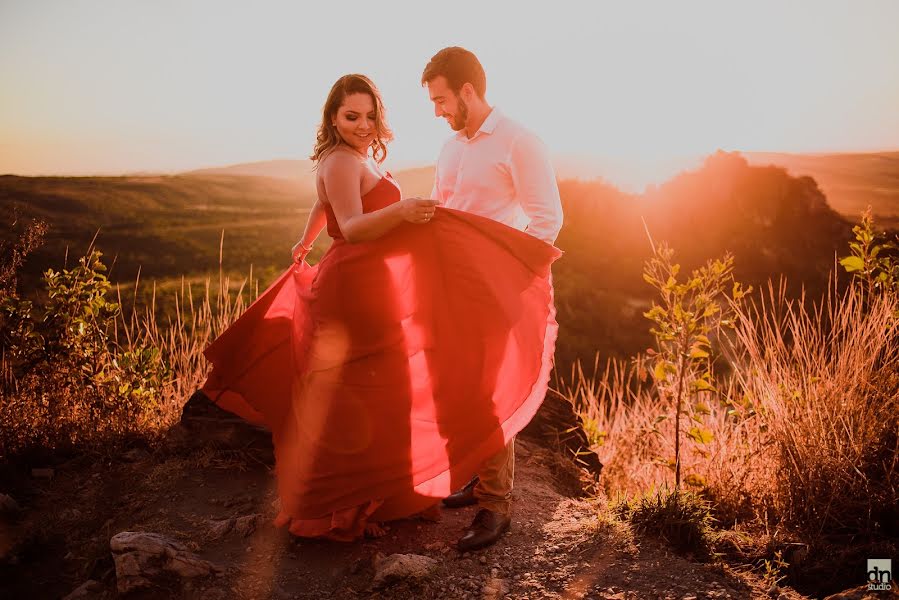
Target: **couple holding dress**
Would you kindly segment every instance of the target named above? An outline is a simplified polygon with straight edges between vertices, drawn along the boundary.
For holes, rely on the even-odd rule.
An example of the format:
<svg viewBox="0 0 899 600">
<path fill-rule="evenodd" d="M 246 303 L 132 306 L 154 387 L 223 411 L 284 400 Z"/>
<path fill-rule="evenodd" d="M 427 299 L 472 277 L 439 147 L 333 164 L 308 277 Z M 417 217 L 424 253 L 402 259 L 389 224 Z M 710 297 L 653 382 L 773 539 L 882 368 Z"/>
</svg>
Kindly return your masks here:
<svg viewBox="0 0 899 600">
<path fill-rule="evenodd" d="M 383 535 L 382 522 L 417 515 L 434 518 L 441 501 L 449 508 L 478 504 L 479 511 L 457 545 L 462 552 L 491 545 L 509 528 L 514 469 L 514 437 L 535 415 L 547 391 L 557 333 L 550 267 L 562 253 L 552 245 L 561 227 L 562 214 L 555 174 L 540 139 L 486 103 L 486 75 L 474 53 L 454 46 L 437 52 L 421 75 L 437 117 L 445 118 L 455 133 L 441 149 L 431 199 L 403 198 L 397 182 L 380 168 L 392 137 L 379 91 L 365 75 L 345 75 L 334 84 L 326 101 L 312 159 L 316 165 L 318 198 L 293 253 L 294 263 L 204 353 L 214 367 L 202 389 L 217 405 L 272 431 L 280 507 L 276 522 L 295 535 L 349 541 L 364 535 Z M 303 260 L 324 228 L 334 242 L 315 267 Z"/>
</svg>

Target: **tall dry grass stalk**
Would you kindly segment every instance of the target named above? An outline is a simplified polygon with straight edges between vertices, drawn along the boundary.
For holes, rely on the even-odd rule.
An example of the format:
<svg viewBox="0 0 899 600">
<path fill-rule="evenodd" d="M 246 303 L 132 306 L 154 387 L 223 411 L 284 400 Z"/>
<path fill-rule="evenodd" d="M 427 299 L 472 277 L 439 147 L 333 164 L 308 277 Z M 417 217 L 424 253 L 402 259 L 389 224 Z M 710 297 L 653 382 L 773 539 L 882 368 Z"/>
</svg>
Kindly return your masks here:
<svg viewBox="0 0 899 600">
<path fill-rule="evenodd" d="M 857 283 L 838 293 L 834 277 L 825 298 L 815 304 L 785 298 L 784 286 L 769 285 L 767 293 L 741 310 L 734 348 L 735 381 L 758 410 L 757 427 L 766 435 L 764 459 L 776 467 L 770 479 L 757 481 L 749 491 L 753 498 L 770 500 L 774 513 L 813 532 L 836 531 L 871 531 L 881 526 L 882 508 L 899 506 L 899 312 L 899 299 L 893 292 L 867 297 Z"/>
<path fill-rule="evenodd" d="M 726 351 L 732 372 L 725 383 L 720 383 L 716 402 L 702 396 L 710 411 L 702 423 L 714 436 L 708 444 L 687 443 L 682 457 L 685 481 L 715 501 L 716 516 L 723 522 L 750 520 L 799 526 L 808 533 L 875 531 L 899 504 L 899 300 L 889 293 L 866 300 L 856 284 L 839 293 L 834 280 L 827 295 L 817 303 L 787 298 L 785 281 L 769 287 L 737 311 L 739 322 Z M 636 494 L 661 485 L 672 485 L 674 444 L 673 405 L 660 399 L 646 375 L 646 358 L 639 356 L 629 361 L 609 360 L 600 371 L 598 361 L 589 375 L 577 364 L 569 377 L 558 378 L 557 389 L 574 403 L 604 465 L 603 478 L 606 492 Z"/>
<path fill-rule="evenodd" d="M 598 354 L 591 373 L 586 373 L 579 362 L 573 363 L 569 377 L 557 375 L 555 386 L 559 393 L 570 400 L 580 416 L 583 427 L 591 443 L 591 449 L 597 453 L 603 465 L 602 480 L 608 490 L 637 491 L 660 479 L 662 473 L 654 458 L 662 453 L 665 439 L 650 434 L 657 415 L 671 406 L 663 407 L 653 393 L 651 387 L 641 375 L 645 369 L 643 356 L 638 356 L 631 362 L 609 358 L 600 370 Z"/>
<path fill-rule="evenodd" d="M 162 410 L 159 426 L 164 427 L 177 421 L 184 403 L 204 382 L 210 367 L 202 351 L 237 319 L 259 294 L 259 281 L 254 279 L 252 265 L 247 278 L 234 282 L 219 266 L 218 282 L 214 284 L 209 276 L 200 286 L 200 294 L 195 296 L 195 283 L 183 279 L 174 299 L 174 310 L 165 323 L 160 323 L 156 315 L 155 306 L 157 293 L 154 285 L 149 305 L 138 311 L 134 303 L 129 315 L 121 314 L 116 324 L 116 337 L 126 350 L 142 347 L 157 347 L 173 378 L 163 390 L 160 400 Z M 135 283 L 135 297 L 138 291 Z"/>
<path fill-rule="evenodd" d="M 570 378 L 559 378 L 559 391 L 573 402 L 597 453 L 604 465 L 602 481 L 606 493 L 611 496 L 622 494 L 636 496 L 650 489 L 674 485 L 675 424 L 673 399 L 668 395 L 660 399 L 647 374 L 648 359 L 639 355 L 630 361 L 609 359 L 601 372 L 595 364 L 592 375 L 587 375 L 579 364 L 574 365 Z M 726 491 L 728 512 L 735 513 L 733 506 L 745 504 L 745 486 L 751 475 L 759 476 L 758 463 L 751 470 L 746 458 L 758 456 L 760 443 L 757 427 L 749 427 L 747 419 L 738 416 L 722 403 L 708 403 L 705 393 L 703 399 L 709 405 L 710 413 L 704 416 L 703 427 L 712 432 L 713 438 L 705 444 L 687 443 L 681 447 L 681 459 L 685 483 L 694 489 Z M 690 394 L 684 403 L 696 403 L 696 394 Z M 725 396 L 730 397 L 735 393 L 732 385 L 726 389 Z"/>
</svg>

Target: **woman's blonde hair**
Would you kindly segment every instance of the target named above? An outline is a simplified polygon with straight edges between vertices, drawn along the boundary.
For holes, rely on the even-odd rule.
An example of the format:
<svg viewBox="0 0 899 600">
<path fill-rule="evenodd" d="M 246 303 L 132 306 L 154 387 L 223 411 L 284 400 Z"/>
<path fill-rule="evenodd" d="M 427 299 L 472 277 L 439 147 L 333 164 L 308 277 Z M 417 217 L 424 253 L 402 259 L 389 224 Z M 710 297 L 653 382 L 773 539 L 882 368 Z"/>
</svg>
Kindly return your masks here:
<svg viewBox="0 0 899 600">
<path fill-rule="evenodd" d="M 332 125 L 338 110 L 347 96 L 358 93 L 368 94 L 372 99 L 374 106 L 376 132 L 371 144 L 372 156 L 379 164 L 387 158 L 387 143 L 393 140 L 393 134 L 387 123 L 385 111 L 379 90 L 369 78 L 360 74 L 349 74 L 343 76 L 336 81 L 330 90 L 322 111 L 322 120 L 319 128 L 313 153 L 310 157 L 312 161 L 317 163 L 332 150 L 344 142 L 337 131 L 336 126 Z"/>
</svg>

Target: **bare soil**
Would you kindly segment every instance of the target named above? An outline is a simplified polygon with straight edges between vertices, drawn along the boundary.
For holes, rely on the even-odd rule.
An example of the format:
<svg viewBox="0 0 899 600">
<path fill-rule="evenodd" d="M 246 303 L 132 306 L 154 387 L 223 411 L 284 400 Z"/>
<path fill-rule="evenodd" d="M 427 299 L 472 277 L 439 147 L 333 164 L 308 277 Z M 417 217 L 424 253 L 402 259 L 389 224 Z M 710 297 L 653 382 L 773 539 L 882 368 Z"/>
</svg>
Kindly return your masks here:
<svg viewBox="0 0 899 600">
<path fill-rule="evenodd" d="M 492 548 L 462 555 L 453 547 L 477 509 L 443 510 L 440 523 L 411 520 L 392 522 L 386 538 L 347 543 L 297 539 L 272 525 L 276 498 L 272 469 L 257 452 L 202 445 L 180 432 L 162 452 L 133 449 L 115 461 L 81 457 L 55 466 L 51 480 L 36 478 L 29 472 L 3 472 L 4 486 L 23 508 L 14 519 L 0 517 L 0 598 L 62 598 L 90 578 L 100 583 L 88 598 L 118 598 L 109 541 L 119 531 L 150 531 L 178 540 L 205 559 L 225 567 L 225 574 L 192 581 L 168 580 L 127 596 L 133 598 L 227 599 L 324 599 L 476 599 L 803 598 L 790 589 L 769 589 L 757 575 L 728 568 L 724 563 L 703 563 L 675 554 L 656 540 L 636 538 L 625 524 L 610 517 L 604 499 L 580 497 L 576 470 L 570 462 L 529 440 L 517 443 L 515 505 L 512 530 Z M 377 557 L 407 552 L 435 558 L 438 566 L 434 575 L 425 581 L 401 581 L 378 590 L 371 587 Z M 218 538 L 212 530 L 216 521 L 259 514 L 259 526 L 245 535 L 236 529 Z"/>
</svg>

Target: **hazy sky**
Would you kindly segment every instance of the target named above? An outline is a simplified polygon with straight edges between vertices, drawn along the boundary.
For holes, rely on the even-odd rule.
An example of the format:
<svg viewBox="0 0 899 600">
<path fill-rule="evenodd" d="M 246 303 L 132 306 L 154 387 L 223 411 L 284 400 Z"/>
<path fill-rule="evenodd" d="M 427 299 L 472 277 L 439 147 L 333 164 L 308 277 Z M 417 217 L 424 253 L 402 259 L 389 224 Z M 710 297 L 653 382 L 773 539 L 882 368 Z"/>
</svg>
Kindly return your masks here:
<svg viewBox="0 0 899 600">
<path fill-rule="evenodd" d="M 397 140 L 390 148 L 392 164 L 432 162 L 449 131 L 444 121 L 435 118 L 419 77 L 430 56 L 446 45 L 463 45 L 478 54 L 488 74 L 488 100 L 536 131 L 555 155 L 598 158 L 608 179 L 630 186 L 661 178 L 682 159 L 722 148 L 727 150 L 816 151 L 899 149 L 899 2 L 893 0 L 697 2 L 661 0 L 657 2 L 478 1 L 428 2 L 252 2 L 173 0 L 0 0 L 0 173 L 37 174 L 175 170 L 279 158 L 305 158 L 310 152 L 324 97 L 336 77 L 348 72 L 367 73 L 382 90 Z"/>
</svg>

